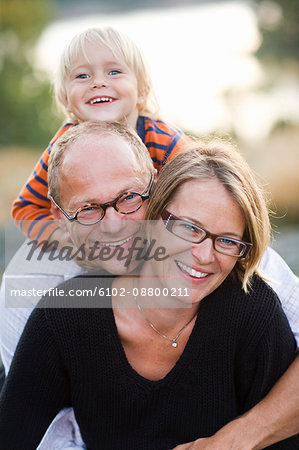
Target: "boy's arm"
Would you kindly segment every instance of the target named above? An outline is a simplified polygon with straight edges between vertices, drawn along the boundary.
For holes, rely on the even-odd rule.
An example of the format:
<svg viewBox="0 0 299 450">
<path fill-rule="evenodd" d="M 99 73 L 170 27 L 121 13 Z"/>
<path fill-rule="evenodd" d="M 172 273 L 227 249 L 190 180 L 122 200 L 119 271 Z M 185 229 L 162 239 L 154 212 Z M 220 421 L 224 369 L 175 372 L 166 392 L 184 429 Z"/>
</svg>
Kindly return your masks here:
<svg viewBox="0 0 299 450">
<path fill-rule="evenodd" d="M 154 163 L 154 166 L 159 172 L 167 161 L 181 149 L 184 148 L 189 141 L 189 138 L 180 130 L 171 126 L 162 120 L 160 119 L 156 120 L 146 117 L 139 117 L 137 124 L 137 131 L 140 137 L 146 146 Z"/>
<path fill-rule="evenodd" d="M 51 203 L 47 196 L 48 192 L 47 173 L 50 150 L 50 145 L 49 148 L 45 150 L 30 176 L 20 192 L 18 197 L 13 203 L 11 215 L 23 233 L 32 239 L 47 239 L 58 226 L 54 222 L 54 217 L 51 212 Z"/>
<path fill-rule="evenodd" d="M 188 136 L 184 134 L 181 130 L 177 129 L 174 133 L 171 142 L 170 142 L 164 158 L 163 165 L 166 163 L 176 154 L 182 149 L 185 148 L 188 143 L 190 143 L 190 140 Z"/>
<path fill-rule="evenodd" d="M 264 399 L 245 414 L 239 418 L 231 422 L 222 428 L 212 437 L 200 439 L 191 443 L 180 445 L 175 450 L 218 450 L 224 448 L 227 450 L 253 450 L 262 449 L 277 442 L 285 439 L 299 432 L 299 354 L 296 359 Z"/>
<path fill-rule="evenodd" d="M 60 128 L 41 157 L 20 193 L 18 197 L 13 203 L 12 212 L 12 216 L 23 233 L 32 239 L 41 241 L 50 237 L 53 231 L 58 229 L 57 223 L 54 222 L 54 217 L 51 211 L 51 203 L 48 198 L 48 187 L 47 174 L 49 157 L 53 143 L 73 124 L 67 124 Z"/>
</svg>

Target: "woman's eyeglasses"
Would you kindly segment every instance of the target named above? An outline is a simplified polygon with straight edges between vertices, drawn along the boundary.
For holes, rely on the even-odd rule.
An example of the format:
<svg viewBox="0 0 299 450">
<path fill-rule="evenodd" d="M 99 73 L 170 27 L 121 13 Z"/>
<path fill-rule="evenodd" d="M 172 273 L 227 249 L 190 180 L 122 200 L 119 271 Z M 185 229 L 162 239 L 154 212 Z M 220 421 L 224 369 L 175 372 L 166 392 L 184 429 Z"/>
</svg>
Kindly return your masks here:
<svg viewBox="0 0 299 450">
<path fill-rule="evenodd" d="M 225 236 L 219 236 L 209 232 L 196 225 L 181 219 L 175 216 L 164 209 L 161 214 L 161 217 L 167 230 L 178 237 L 188 242 L 199 244 L 208 238 L 212 239 L 214 249 L 219 252 L 226 255 L 241 258 L 245 258 L 248 254 L 252 247 L 251 243 L 246 242 Z"/>
</svg>

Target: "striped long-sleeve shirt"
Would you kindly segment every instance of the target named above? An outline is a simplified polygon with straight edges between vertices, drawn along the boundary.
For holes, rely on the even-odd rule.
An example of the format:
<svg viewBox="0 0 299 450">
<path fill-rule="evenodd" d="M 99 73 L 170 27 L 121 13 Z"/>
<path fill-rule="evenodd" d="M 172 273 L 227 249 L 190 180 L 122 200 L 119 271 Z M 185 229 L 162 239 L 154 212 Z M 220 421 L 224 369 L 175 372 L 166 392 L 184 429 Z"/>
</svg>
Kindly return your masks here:
<svg viewBox="0 0 299 450">
<path fill-rule="evenodd" d="M 54 142 L 71 127 L 77 123 L 67 123 L 60 128 L 41 157 L 12 207 L 12 216 L 20 228 L 28 237 L 39 241 L 48 238 L 57 227 L 51 212 L 51 203 L 48 197 L 48 187 L 47 176 L 49 156 Z M 181 131 L 170 126 L 162 120 L 155 120 L 140 115 L 137 122 L 137 132 L 140 137 L 147 147 L 154 164 L 155 168 L 159 171 L 166 162 L 180 149 L 187 143 L 188 139 Z"/>
</svg>

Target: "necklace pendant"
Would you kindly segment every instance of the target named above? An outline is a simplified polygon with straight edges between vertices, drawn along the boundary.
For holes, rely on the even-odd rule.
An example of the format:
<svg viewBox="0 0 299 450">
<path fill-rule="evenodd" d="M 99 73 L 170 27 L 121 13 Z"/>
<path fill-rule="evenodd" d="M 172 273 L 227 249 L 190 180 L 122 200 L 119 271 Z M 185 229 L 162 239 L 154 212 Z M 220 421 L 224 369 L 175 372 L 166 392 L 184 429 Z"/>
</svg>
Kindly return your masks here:
<svg viewBox="0 0 299 450">
<path fill-rule="evenodd" d="M 175 349 L 178 345 L 176 341 L 174 340 L 173 339 L 172 345 Z"/>
</svg>

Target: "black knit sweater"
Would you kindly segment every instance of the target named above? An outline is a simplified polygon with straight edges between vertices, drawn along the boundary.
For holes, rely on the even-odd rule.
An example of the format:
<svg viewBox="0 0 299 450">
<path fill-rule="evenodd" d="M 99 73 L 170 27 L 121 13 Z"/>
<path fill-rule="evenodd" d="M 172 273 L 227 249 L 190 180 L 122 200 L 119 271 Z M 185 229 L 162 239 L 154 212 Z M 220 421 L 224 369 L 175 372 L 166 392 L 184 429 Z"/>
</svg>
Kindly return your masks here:
<svg viewBox="0 0 299 450">
<path fill-rule="evenodd" d="M 64 306 L 69 306 L 68 301 L 79 306 L 84 300 L 84 308 L 60 308 L 62 297 L 43 299 L 51 308 L 39 308 L 32 313 L 17 349 L 0 401 L 0 448 L 4 450 L 32 450 L 36 448 L 52 419 L 64 407 L 72 405 L 84 440 L 88 449 L 131 450 L 169 450 L 179 444 L 211 435 L 229 421 L 243 413 L 259 401 L 268 391 L 293 360 L 295 348 L 294 339 L 276 296 L 266 284 L 256 277 L 251 295 L 245 295 L 238 283 L 227 280 L 214 292 L 202 301 L 195 325 L 182 355 L 172 370 L 160 381 L 151 381 L 137 374 L 128 362 L 121 344 L 111 308 L 97 308 L 101 299 L 79 298 L 64 299 Z M 63 289 L 91 289 L 100 283 L 96 278 L 77 278 L 64 283 Z M 299 449 L 299 437 L 294 437 L 272 447 L 283 449 Z M 106 302 L 112 304 L 109 297 Z M 108 287 L 112 280 L 107 280 Z"/>
</svg>

